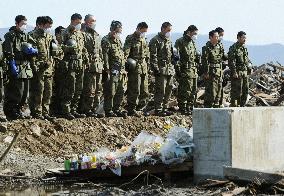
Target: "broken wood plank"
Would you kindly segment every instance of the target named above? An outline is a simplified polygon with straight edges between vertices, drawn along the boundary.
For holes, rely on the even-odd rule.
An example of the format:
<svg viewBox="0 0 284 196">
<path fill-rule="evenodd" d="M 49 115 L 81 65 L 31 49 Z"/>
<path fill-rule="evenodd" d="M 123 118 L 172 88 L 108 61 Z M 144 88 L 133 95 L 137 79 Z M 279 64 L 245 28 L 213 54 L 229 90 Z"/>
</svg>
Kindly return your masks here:
<svg viewBox="0 0 284 196">
<path fill-rule="evenodd" d="M 283 66 L 270 63 L 268 63 L 266 64 L 272 67 L 276 68 L 282 71 L 284 71 L 284 67 Z"/>
<path fill-rule="evenodd" d="M 169 174 L 177 172 L 187 172 L 193 171 L 193 165 L 192 161 L 186 161 L 183 163 L 171 165 L 160 164 L 152 165 L 138 165 L 126 167 L 122 167 L 121 173 L 121 177 L 129 177 L 134 176 L 146 170 L 151 174 Z M 71 171 L 61 170 L 59 168 L 55 169 L 51 169 L 47 170 L 49 175 L 50 176 L 54 176 L 72 178 L 106 178 L 119 177 L 116 175 L 109 169 L 108 168 L 104 170 L 96 169 L 88 169 Z"/>
<path fill-rule="evenodd" d="M 279 106 L 281 103 L 282 102 L 284 101 L 284 95 L 281 95 L 273 104 L 273 106 Z"/>
<path fill-rule="evenodd" d="M 272 184 L 276 183 L 282 179 L 284 179 L 284 175 L 280 173 L 272 173 L 261 171 L 246 169 L 237 168 L 227 167 L 223 167 L 224 176 L 228 179 L 234 181 L 234 180 L 238 181 L 242 181 L 251 182 L 259 181 L 262 183 Z"/>
<path fill-rule="evenodd" d="M 198 184 L 202 186 L 200 187 L 206 188 L 210 188 L 223 186 L 229 183 L 231 181 L 227 180 L 218 180 L 210 179 L 206 179 L 206 180 L 201 182 L 201 183 Z"/>
</svg>

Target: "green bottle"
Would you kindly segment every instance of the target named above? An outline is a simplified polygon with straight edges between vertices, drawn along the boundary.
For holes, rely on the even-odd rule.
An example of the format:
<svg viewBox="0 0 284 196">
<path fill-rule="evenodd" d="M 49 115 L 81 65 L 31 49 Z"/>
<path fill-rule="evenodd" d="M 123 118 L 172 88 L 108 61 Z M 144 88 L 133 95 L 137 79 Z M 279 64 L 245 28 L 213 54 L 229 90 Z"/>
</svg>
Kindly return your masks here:
<svg viewBox="0 0 284 196">
<path fill-rule="evenodd" d="M 64 167 L 66 171 L 70 171 L 71 167 L 71 161 L 72 160 L 68 159 L 64 161 Z"/>
</svg>

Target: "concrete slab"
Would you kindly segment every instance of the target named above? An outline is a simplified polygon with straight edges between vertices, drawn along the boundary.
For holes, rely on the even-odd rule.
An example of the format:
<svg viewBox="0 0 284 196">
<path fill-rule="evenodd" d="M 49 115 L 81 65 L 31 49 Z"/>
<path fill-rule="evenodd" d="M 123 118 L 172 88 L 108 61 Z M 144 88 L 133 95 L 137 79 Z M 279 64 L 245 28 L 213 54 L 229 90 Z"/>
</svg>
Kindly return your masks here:
<svg viewBox="0 0 284 196">
<path fill-rule="evenodd" d="M 206 108 L 202 109 L 194 109 L 193 114 L 193 135 L 195 147 L 194 156 L 194 173 L 197 178 L 223 178 L 223 166 L 228 166 L 238 168 L 272 172 L 284 170 L 284 142 L 284 107 L 248 107 L 244 108 L 233 108 L 211 109 Z"/>
</svg>

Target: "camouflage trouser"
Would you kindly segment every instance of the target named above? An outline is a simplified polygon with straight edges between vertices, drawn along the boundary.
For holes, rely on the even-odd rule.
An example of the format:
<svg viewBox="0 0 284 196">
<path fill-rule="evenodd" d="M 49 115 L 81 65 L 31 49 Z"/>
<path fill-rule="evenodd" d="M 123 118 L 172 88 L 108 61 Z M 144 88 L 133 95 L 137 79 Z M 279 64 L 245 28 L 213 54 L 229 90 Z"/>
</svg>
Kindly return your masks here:
<svg viewBox="0 0 284 196">
<path fill-rule="evenodd" d="M 101 73 L 85 72 L 84 77 L 84 82 L 82 94 L 81 99 L 80 110 L 82 113 L 86 113 L 91 111 L 95 112 L 98 105 L 99 105 L 102 95 L 102 75 Z"/>
<path fill-rule="evenodd" d="M 68 70 L 65 75 L 62 79 L 62 100 L 61 104 L 62 110 L 62 114 L 66 114 L 76 112 L 78 112 L 78 108 L 81 94 L 82 93 L 83 85 L 83 80 L 84 72 L 82 62 L 82 60 L 70 60 L 69 62 L 65 62 L 68 64 Z"/>
<path fill-rule="evenodd" d="M 3 97 L 3 90 L 4 92 L 3 83 L 3 71 L 1 66 L 0 69 L 0 103 L 2 103 Z"/>
<path fill-rule="evenodd" d="M 231 106 L 233 107 L 237 107 L 241 106 L 241 107 L 245 106 L 246 101 L 248 96 L 249 88 L 248 77 L 246 76 L 239 76 L 239 78 L 232 78 L 231 81 Z"/>
<path fill-rule="evenodd" d="M 110 80 L 104 82 L 104 109 L 105 113 L 108 113 L 112 111 L 117 111 L 121 110 L 121 105 L 123 100 L 124 92 L 125 75 L 118 74 L 120 75 L 116 76 L 112 76 L 111 75 Z"/>
<path fill-rule="evenodd" d="M 16 113 L 20 113 L 20 111 L 26 102 L 27 100 L 29 88 L 29 79 L 18 79 L 14 77 L 10 77 L 8 82 L 5 86 L 5 92 L 3 109 L 7 119 L 14 119 Z"/>
<path fill-rule="evenodd" d="M 222 78 L 218 76 L 216 76 L 210 75 L 208 80 L 206 80 L 205 85 L 204 105 L 204 107 L 208 108 L 215 107 L 219 107 L 222 90 Z"/>
<path fill-rule="evenodd" d="M 187 76 L 183 76 L 179 78 L 178 95 L 177 99 L 179 108 L 181 110 L 191 109 L 194 105 L 196 95 L 197 91 L 197 78 L 190 78 Z"/>
<path fill-rule="evenodd" d="M 128 111 L 136 110 L 138 105 L 138 108 L 142 108 L 147 105 L 149 93 L 148 88 L 148 74 L 140 74 L 133 72 L 135 73 L 130 73 L 128 74 L 127 93 L 127 99 Z"/>
<path fill-rule="evenodd" d="M 160 111 L 168 108 L 168 102 L 172 92 L 173 84 L 173 76 L 171 75 L 159 75 L 155 77 L 155 92 L 154 97 L 155 109 Z"/>
<path fill-rule="evenodd" d="M 61 103 L 63 87 L 63 83 L 62 79 L 65 78 L 67 71 L 62 68 L 62 63 L 57 61 L 55 66 L 53 82 L 53 89 L 50 108 L 52 114 L 60 114 L 61 110 Z"/>
<path fill-rule="evenodd" d="M 52 76 L 45 76 L 42 74 L 35 74 L 34 72 L 34 76 L 31 80 L 30 95 L 29 104 L 32 116 L 39 115 L 49 115 L 49 107 L 51 99 L 52 93 L 52 84 L 53 80 Z"/>
<path fill-rule="evenodd" d="M 2 103 L 3 97 L 3 96 L 4 92 L 3 94 L 4 89 L 3 82 L 3 78 L 0 78 L 0 103 Z"/>
</svg>

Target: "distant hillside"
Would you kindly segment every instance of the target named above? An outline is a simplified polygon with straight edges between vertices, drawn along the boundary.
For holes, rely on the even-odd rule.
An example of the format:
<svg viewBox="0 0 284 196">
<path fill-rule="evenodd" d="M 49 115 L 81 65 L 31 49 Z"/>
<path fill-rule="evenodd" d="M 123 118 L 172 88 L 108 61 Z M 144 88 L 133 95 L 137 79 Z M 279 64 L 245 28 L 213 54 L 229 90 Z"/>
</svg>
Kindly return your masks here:
<svg viewBox="0 0 284 196">
<path fill-rule="evenodd" d="M 9 29 L 10 28 L 0 28 L 0 37 L 3 41 L 3 38 L 6 32 L 7 33 Z"/>
<path fill-rule="evenodd" d="M 8 31 L 10 27 L 8 28 L 0 28 L 0 37 L 3 41 L 4 36 Z M 28 24 L 27 29 L 28 32 L 34 29 L 34 27 L 33 26 L 29 26 Z"/>
</svg>

